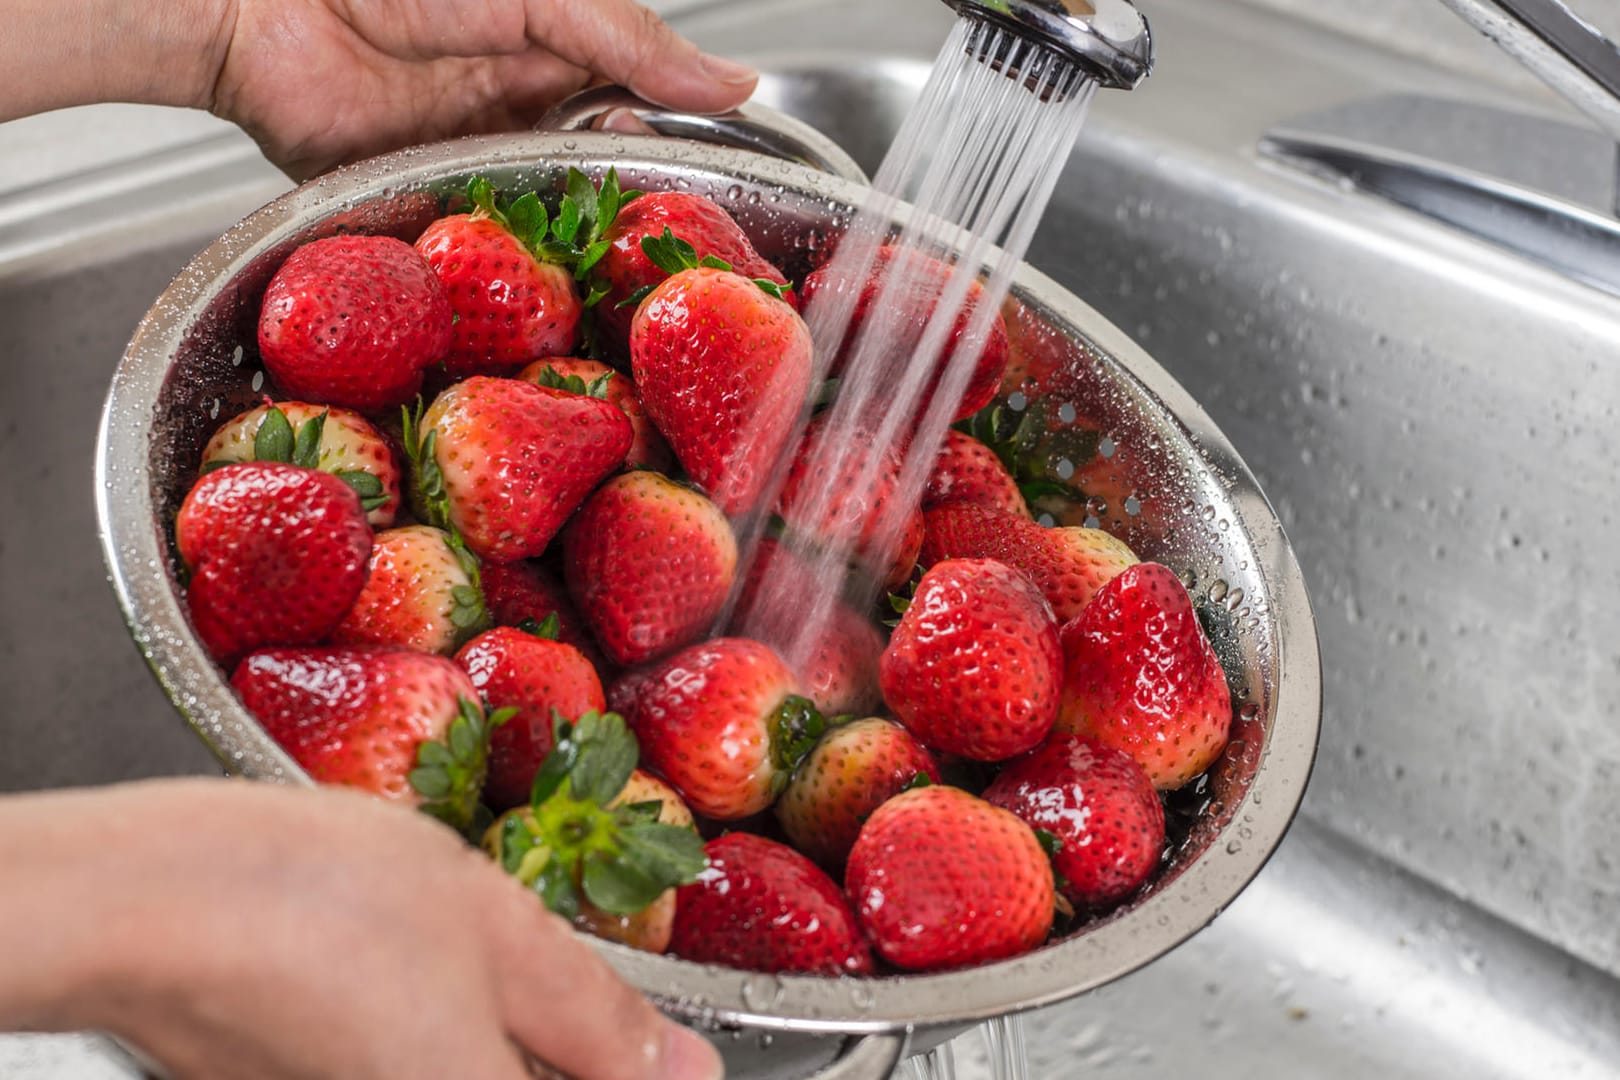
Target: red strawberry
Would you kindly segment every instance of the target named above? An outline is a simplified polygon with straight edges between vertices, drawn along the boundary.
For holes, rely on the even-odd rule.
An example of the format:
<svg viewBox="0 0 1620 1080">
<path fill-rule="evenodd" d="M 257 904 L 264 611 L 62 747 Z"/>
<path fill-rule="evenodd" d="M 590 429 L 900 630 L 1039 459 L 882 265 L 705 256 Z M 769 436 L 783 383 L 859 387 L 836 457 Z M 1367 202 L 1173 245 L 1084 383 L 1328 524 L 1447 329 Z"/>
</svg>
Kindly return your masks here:
<svg viewBox="0 0 1620 1080">
<path fill-rule="evenodd" d="M 1222 666 L 1202 630 L 1187 591 L 1171 570 L 1153 562 L 1130 567 L 1101 589 L 1079 618 L 1063 629 L 1066 670 L 1058 730 L 1091 736 L 1128 754 L 1142 765 L 1158 790 L 1178 789 L 1210 767 L 1226 744 L 1232 717 L 1230 696 Z"/>
<path fill-rule="evenodd" d="M 819 546 L 849 552 L 853 560 L 868 567 L 887 588 L 897 588 L 911 577 L 923 539 L 923 519 L 916 506 L 894 507 L 904 459 L 896 447 L 881 447 L 872 436 L 827 428 L 820 418 L 811 422 L 790 466 L 779 497 L 778 512 L 792 532 Z"/>
<path fill-rule="evenodd" d="M 378 647 L 262 650 L 246 657 L 236 669 L 230 682 L 243 703 L 267 731 L 317 782 L 349 786 L 415 805 L 460 829 L 471 823 L 484 774 L 488 723 L 500 724 L 500 716 L 485 718 L 469 678 L 449 658 Z"/>
<path fill-rule="evenodd" d="M 923 576 L 879 663 L 882 694 L 897 718 L 918 739 L 935 750 L 981 761 L 1000 761 L 1032 749 L 1046 736 L 1056 718 L 1064 662 L 1056 621 L 1041 594 L 1019 572 L 992 560 L 949 560 L 936 564 Z"/>
<path fill-rule="evenodd" d="M 689 647 L 657 663 L 622 677 L 609 692 L 610 705 L 624 717 L 640 741 L 642 763 L 667 779 L 696 812 L 718 820 L 739 820 L 767 808 L 787 783 L 793 769 L 820 733 L 822 722 L 811 703 L 800 695 L 799 682 L 772 650 L 757 642 L 738 638 L 720 638 Z"/>
<path fill-rule="evenodd" d="M 392 237 L 347 235 L 319 239 L 296 249 L 271 279 L 263 298 L 258 326 L 259 353 L 272 379 L 289 395 L 367 412 L 404 404 L 420 390 L 424 370 L 442 359 L 451 337 L 452 309 L 442 286 L 419 254 L 403 242 Z"/>
<path fill-rule="evenodd" d="M 779 269 L 758 255 L 747 236 L 724 209 L 705 197 L 681 192 L 660 192 L 641 195 L 621 208 L 614 223 L 603 236 L 612 245 L 596 265 L 593 276 L 599 289 L 608 289 L 598 309 L 597 331 L 601 345 L 613 356 L 627 355 L 631 324 L 637 305 L 629 300 L 634 294 L 657 285 L 669 274 L 644 252 L 642 240 L 661 238 L 666 229 L 693 247 L 696 256 L 720 259 L 744 277 L 765 279 L 785 288 L 789 285 Z"/>
<path fill-rule="evenodd" d="M 603 686 L 587 659 L 574 647 L 506 626 L 482 633 L 461 648 L 454 660 L 466 671 L 485 701 L 495 707 L 517 709 L 515 715 L 491 735 L 485 802 L 499 811 L 527 803 L 535 774 L 553 745 L 554 711 L 566 720 L 573 720 L 587 712 L 605 710 Z"/>
<path fill-rule="evenodd" d="M 707 491 L 725 513 L 734 516 L 753 509 L 807 399 L 813 347 L 806 324 L 786 302 L 766 294 L 757 284 L 733 272 L 702 267 L 674 274 L 655 289 L 638 308 L 630 336 L 632 369 L 644 406 L 689 476 Z"/>
<path fill-rule="evenodd" d="M 378 430 L 356 412 L 297 402 L 264 403 L 239 415 L 217 430 L 203 451 L 201 471 L 205 473 L 231 463 L 257 460 L 285 462 L 333 473 L 360 493 L 372 528 L 388 529 L 394 522 L 400 503 L 400 471 L 392 446 Z"/>
<path fill-rule="evenodd" d="M 633 442 L 624 462 L 624 469 L 642 468 L 668 473 L 674 464 L 674 456 L 643 408 L 634 382 L 629 375 L 617 371 L 601 361 L 568 357 L 541 359 L 523 369 L 517 377 L 537 384 L 600 397 L 621 409 L 630 421 L 634 432 Z"/>
<path fill-rule="evenodd" d="M 953 503 L 925 511 L 925 537 L 919 560 L 926 567 L 950 558 L 987 558 L 1001 561 L 1025 574 L 1044 594 L 1061 623 L 1078 616 L 1098 589 L 1138 559 L 1126 544 L 1105 531 L 1080 527 L 1044 528 L 1027 519 L 971 504 Z"/>
<path fill-rule="evenodd" d="M 515 380 L 475 376 L 444 390 L 417 424 L 408 425 L 405 442 L 416 467 L 416 484 L 430 521 L 444 528 L 453 525 L 476 555 L 498 563 L 540 555 L 563 523 L 599 481 L 619 468 L 631 443 L 632 429 L 623 412 L 604 401 Z"/>
<path fill-rule="evenodd" d="M 803 855 L 782 844 L 748 833 L 729 833 L 704 846 L 709 863 L 696 882 L 679 890 L 671 953 L 694 962 L 723 964 L 749 971 L 827 975 L 872 975 L 872 955 L 849 904 L 834 882 Z"/>
<path fill-rule="evenodd" d="M 908 345 L 922 336 L 923 328 L 939 303 L 954 271 L 949 265 L 915 252 L 909 265 L 901 262 L 900 248 L 886 244 L 877 251 L 868 278 L 860 285 L 843 351 L 834 359 L 832 374 L 841 373 L 875 303 L 885 300 L 884 319 L 909 320 L 915 324 L 903 339 Z M 959 419 L 972 415 L 987 404 L 997 392 L 1007 362 L 1008 346 L 1006 326 L 999 312 L 993 318 L 975 368 L 954 418 Z M 916 409 L 921 417 L 968 326 L 974 308 L 983 301 L 983 287 L 976 281 L 969 288 L 951 332 L 936 363 L 936 373 Z M 802 287 L 806 310 L 816 303 L 827 303 L 850 285 L 837 276 L 841 267 L 836 259 L 807 275 Z M 883 285 L 898 268 L 904 268 L 911 287 L 902 294 L 883 296 Z"/>
<path fill-rule="evenodd" d="M 613 478 L 586 501 L 564 535 L 567 582 L 572 595 L 603 648 L 612 660 L 625 667 L 662 656 L 704 637 L 723 608 L 736 575 L 737 545 L 725 516 L 707 498 L 656 473 L 638 470 Z"/>
<path fill-rule="evenodd" d="M 863 827 L 848 857 L 846 889 L 869 941 L 883 958 L 907 971 L 931 971 L 963 967 L 1019 955 L 1039 945 L 1052 927 L 1055 899 L 1053 875 L 1044 850 L 1032 830 L 1012 814 L 954 787 L 926 786 L 901 793 L 879 807 Z"/>
<path fill-rule="evenodd" d="M 190 617 L 200 639 L 216 659 L 227 665 L 246 652 L 265 646 L 313 644 L 326 636 L 340 622 L 364 586 L 372 537 L 357 493 L 331 474 L 284 464 L 255 462 L 229 465 L 204 475 L 187 495 L 175 521 L 175 545 L 190 574 L 187 595 Z"/>
<path fill-rule="evenodd" d="M 573 271 L 565 255 L 553 262 L 551 242 L 554 238 L 551 220 L 534 195 L 525 196 L 508 206 L 498 205 L 490 184 L 475 178 L 467 191 L 475 210 L 434 221 L 416 241 L 416 247 L 443 284 L 456 319 L 445 365 L 451 375 L 508 373 L 540 357 L 567 354 L 574 345 L 584 305 L 575 288 Z"/>
<path fill-rule="evenodd" d="M 377 534 L 371 551 L 369 576 L 365 588 L 330 638 L 332 645 L 377 644 L 448 655 L 462 642 L 484 629 L 489 622 L 478 580 L 477 564 L 461 545 L 442 530 L 427 526 L 408 526 Z"/>
<path fill-rule="evenodd" d="M 590 932 L 650 951 L 661 951 L 668 945 L 677 887 L 695 881 L 705 865 L 701 840 L 693 828 L 663 822 L 665 808 L 627 800 L 638 750 L 636 741 L 619 715 L 587 712 L 573 722 L 559 721 L 554 732 L 558 744 L 539 767 L 527 805 L 508 812 L 484 835 L 484 846 L 506 871 L 537 893 L 549 908 Z"/>
<path fill-rule="evenodd" d="M 480 568 L 481 583 L 487 609 L 495 625 L 539 629 L 554 615 L 556 624 L 556 640 L 578 648 L 599 672 L 608 666 L 584 620 L 575 607 L 565 588 L 543 567 L 531 560 L 510 563 L 485 563 Z"/>
<path fill-rule="evenodd" d="M 915 783 L 919 775 L 937 784 L 942 779 L 934 757 L 900 726 L 882 718 L 866 718 L 829 728 L 800 766 L 773 809 L 788 838 L 797 849 L 829 869 L 841 868 L 866 819 L 883 803 Z"/>
<path fill-rule="evenodd" d="M 882 705 L 878 689 L 878 659 L 886 642 L 875 624 L 848 604 L 838 600 L 812 644 L 807 658 L 796 672 L 807 695 L 825 716 L 867 714 Z M 805 628 L 802 598 L 824 589 L 814 578 L 814 569 L 791 547 L 767 536 L 757 544 L 745 587 L 738 601 L 735 623 L 753 636 L 768 641 L 788 641 Z"/>
<path fill-rule="evenodd" d="M 929 477 L 922 501 L 924 510 L 955 502 L 968 502 L 993 510 L 1027 518 L 1032 516 L 1016 481 L 993 450 L 978 439 L 954 430 L 950 430 Z"/>
<path fill-rule="evenodd" d="M 1007 765 L 984 793 L 985 800 L 1010 811 L 1035 830 L 1049 832 L 1058 844 L 1052 859 L 1059 890 L 1078 908 L 1108 905 L 1126 897 L 1150 877 L 1159 864 L 1165 842 L 1165 817 L 1159 797 L 1143 768 L 1127 754 L 1091 739 L 1058 733 L 1029 756 Z"/>
</svg>

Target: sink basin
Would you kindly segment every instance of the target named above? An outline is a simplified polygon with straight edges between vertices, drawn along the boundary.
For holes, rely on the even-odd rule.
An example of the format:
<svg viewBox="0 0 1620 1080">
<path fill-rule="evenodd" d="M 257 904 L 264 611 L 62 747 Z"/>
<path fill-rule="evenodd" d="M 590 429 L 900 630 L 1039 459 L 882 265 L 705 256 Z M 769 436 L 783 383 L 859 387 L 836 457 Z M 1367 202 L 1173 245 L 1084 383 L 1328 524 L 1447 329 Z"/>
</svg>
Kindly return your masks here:
<svg viewBox="0 0 1620 1080">
<path fill-rule="evenodd" d="M 1407 1078 L 1620 1077 L 1620 784 L 1620 527 L 1610 501 L 1620 479 L 1620 300 L 1397 206 L 1290 169 L 1258 152 L 1266 133 L 1309 113 L 1396 92 L 1531 112 L 1544 107 L 1518 91 L 1233 2 L 1151 0 L 1159 70 L 1138 92 L 1100 95 L 1029 259 L 1137 339 L 1211 412 L 1278 508 L 1312 589 L 1324 661 L 1325 707 L 1320 753 L 1302 816 L 1266 871 L 1209 929 L 1147 970 L 1028 1019 L 1032 1076 Z M 13 694 L 0 791 L 215 768 L 142 668 L 103 580 L 88 483 L 96 409 L 132 326 L 175 269 L 232 222 L 285 186 L 247 147 L 209 146 L 209 169 L 160 169 L 120 202 L 145 216 L 13 257 L 0 229 L 0 327 L 11 364 L 0 366 L 0 447 L 10 452 L 0 492 L 28 512 L 0 523 L 0 680 Z M 692 7 L 678 24 L 707 48 L 752 58 L 769 72 L 761 97 L 823 129 L 872 170 L 921 81 L 950 17 L 935 0 L 740 0 Z M 959 1045 L 959 1077 L 990 1076 L 972 1034 Z M 45 1077 L 12 1068 L 0 1039 L 0 1074 Z"/>
</svg>

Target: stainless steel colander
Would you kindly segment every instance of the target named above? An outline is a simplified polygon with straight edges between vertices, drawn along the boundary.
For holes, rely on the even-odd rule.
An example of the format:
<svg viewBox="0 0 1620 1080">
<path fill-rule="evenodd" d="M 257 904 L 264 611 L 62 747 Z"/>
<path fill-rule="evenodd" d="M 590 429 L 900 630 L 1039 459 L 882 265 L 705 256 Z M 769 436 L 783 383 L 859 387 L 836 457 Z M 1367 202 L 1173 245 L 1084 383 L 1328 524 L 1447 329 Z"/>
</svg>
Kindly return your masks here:
<svg viewBox="0 0 1620 1080">
<path fill-rule="evenodd" d="M 1279 843 L 1299 804 L 1314 756 L 1320 716 L 1320 667 L 1314 623 L 1298 565 L 1271 507 L 1230 445 L 1195 402 L 1128 337 L 1027 265 L 1015 277 L 1009 307 L 1016 361 L 1033 372 L 1025 397 L 1041 396 L 1076 436 L 1054 444 L 1095 499 L 1074 511 L 1122 535 L 1142 557 L 1167 563 L 1186 579 L 1227 671 L 1236 709 L 1232 743 L 1208 777 L 1208 807 L 1192 824 L 1170 865 L 1142 899 L 1083 930 L 1023 957 L 965 971 L 863 980 L 758 976 L 595 943 L 617 970 L 668 1010 L 713 1029 L 735 1076 L 887 1077 L 904 1053 L 923 1049 L 976 1022 L 1078 995 L 1147 964 L 1196 932 L 1236 897 Z M 344 229 L 413 237 L 474 174 L 486 175 L 500 189 L 560 194 L 570 165 L 598 178 L 612 165 L 627 188 L 688 190 L 714 198 L 737 218 L 764 254 L 798 277 L 817 248 L 831 241 L 864 197 L 860 183 L 749 150 L 663 138 L 575 132 L 466 139 L 397 153 L 338 171 L 276 199 L 229 231 L 188 264 L 143 319 L 115 374 L 102 420 L 97 459 L 97 504 L 108 566 L 133 637 L 176 707 L 233 775 L 291 784 L 311 782 L 242 708 L 187 623 L 171 540 L 172 520 L 195 473 L 201 447 L 215 426 L 255 400 L 264 381 L 253 350 L 259 297 L 270 276 L 294 246 Z"/>
</svg>

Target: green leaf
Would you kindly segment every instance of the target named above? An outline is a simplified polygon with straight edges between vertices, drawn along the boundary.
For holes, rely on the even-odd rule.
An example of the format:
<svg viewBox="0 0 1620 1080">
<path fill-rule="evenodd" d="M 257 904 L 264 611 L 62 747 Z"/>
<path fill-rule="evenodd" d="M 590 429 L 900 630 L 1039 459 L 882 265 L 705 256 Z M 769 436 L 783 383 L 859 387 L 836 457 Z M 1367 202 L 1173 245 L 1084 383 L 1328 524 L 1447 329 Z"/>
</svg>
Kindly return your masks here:
<svg viewBox="0 0 1620 1080">
<path fill-rule="evenodd" d="M 254 456 L 257 461 L 291 463 L 294 444 L 294 434 L 286 415 L 279 407 L 271 406 L 261 422 L 254 439 Z"/>
<path fill-rule="evenodd" d="M 641 248 L 649 260 L 669 275 L 697 267 L 699 263 L 695 249 L 690 243 L 674 235 L 667 225 L 659 237 L 646 236 L 641 239 Z"/>
<path fill-rule="evenodd" d="M 625 853 L 669 887 L 693 883 L 707 865 L 703 838 L 692 828 L 652 822 L 628 825 L 621 832 Z"/>
<path fill-rule="evenodd" d="M 200 475 L 206 475 L 218 470 L 240 462 L 234 460 L 224 459 L 218 459 L 205 463 L 200 470 Z"/>
<path fill-rule="evenodd" d="M 557 859 L 551 859 L 539 875 L 533 887 L 550 911 L 572 920 L 579 914 L 580 898 L 569 868 Z"/>
<path fill-rule="evenodd" d="M 575 280 L 583 280 L 587 274 L 611 248 L 611 243 L 606 240 L 597 240 L 590 243 L 585 247 L 578 263 L 575 268 Z"/>
<path fill-rule="evenodd" d="M 386 501 L 385 490 L 381 480 L 376 475 L 364 470 L 340 470 L 333 474 L 354 490 L 363 498 L 381 498 Z"/>
<path fill-rule="evenodd" d="M 665 889 L 658 880 L 632 858 L 622 856 L 618 858 L 598 857 L 586 860 L 582 881 L 585 897 L 596 907 L 611 914 L 631 915 L 643 910 L 653 903 Z"/>
<path fill-rule="evenodd" d="M 493 217 L 500 216 L 495 201 L 495 194 L 493 186 L 487 178 L 481 177 L 474 177 L 469 183 L 467 193 L 468 200 L 478 209 Z"/>
<path fill-rule="evenodd" d="M 506 209 L 508 227 L 523 245 L 531 250 L 544 240 L 549 224 L 549 215 L 536 193 L 530 192 L 521 196 Z"/>
<path fill-rule="evenodd" d="M 553 748 L 543 761 L 534 778 L 530 795 L 531 805 L 538 808 L 555 794 L 567 779 L 578 757 L 580 750 L 579 746 L 565 734 L 558 734 L 555 739 Z M 555 724 L 555 730 L 567 732 L 568 728 L 565 722 Z M 554 721 L 562 721 L 560 713 L 553 708 Z"/>
<path fill-rule="evenodd" d="M 644 195 L 645 191 L 638 189 L 631 188 L 622 190 L 620 200 L 620 209 L 632 201 Z"/>
<path fill-rule="evenodd" d="M 518 623 L 516 628 L 535 637 L 550 640 L 557 640 L 560 630 L 560 618 L 555 610 L 546 615 L 544 619 L 538 622 L 531 617 L 525 618 Z"/>
<path fill-rule="evenodd" d="M 730 271 L 733 269 L 732 264 L 718 257 L 711 254 L 705 254 L 699 259 L 698 266 L 725 271 Z"/>
<path fill-rule="evenodd" d="M 537 840 L 523 814 L 514 813 L 504 819 L 501 828 L 499 844 L 500 862 L 504 870 L 509 874 L 517 874 L 527 854 L 536 847 Z"/>
<path fill-rule="evenodd" d="M 600 400 L 606 400 L 609 386 L 615 372 L 609 371 L 596 377 L 586 386 L 584 391 L 587 396 Z"/>
<path fill-rule="evenodd" d="M 512 720 L 520 711 L 518 707 L 508 706 L 491 711 L 487 711 L 487 727 L 490 732 Z"/>
<path fill-rule="evenodd" d="M 798 695 L 788 695 L 772 713 L 767 723 L 770 734 L 772 762 L 777 773 L 785 780 L 809 752 L 825 729 L 825 721 L 811 701 Z"/>
<path fill-rule="evenodd" d="M 642 823 L 658 823 L 664 808 L 664 803 L 658 799 L 650 799 L 620 806 L 616 808 L 619 815 L 627 824 Z"/>
<path fill-rule="evenodd" d="M 577 374 L 572 374 L 565 376 L 558 372 L 554 366 L 548 365 L 537 374 L 535 380 L 538 385 L 545 387 L 582 395 L 587 393 L 587 385 L 582 377 Z"/>
<path fill-rule="evenodd" d="M 407 779 L 413 789 L 425 799 L 436 800 L 447 798 L 451 794 L 452 786 L 450 777 L 444 767 L 420 766 L 410 772 Z"/>
<path fill-rule="evenodd" d="M 574 232 L 564 238 L 572 242 L 578 234 L 578 226 L 582 224 L 585 230 L 583 236 L 588 241 L 597 238 L 600 234 L 596 227 L 599 211 L 599 199 L 597 189 L 588 176 L 572 166 L 567 174 L 565 203 L 570 201 L 575 205 L 579 221 Z"/>
<path fill-rule="evenodd" d="M 1049 859 L 1054 857 L 1062 850 L 1062 840 L 1049 830 L 1041 829 L 1035 829 L 1034 833 L 1042 848 Z"/>
<path fill-rule="evenodd" d="M 430 740 L 421 744 L 418 750 L 418 764 L 426 767 L 445 768 L 450 766 L 454 760 L 449 747 L 444 743 L 437 740 Z"/>
<path fill-rule="evenodd" d="M 590 236 L 591 241 L 599 240 L 611 227 L 615 221 L 623 200 L 616 169 L 610 167 L 598 192 L 596 216 Z"/>
<path fill-rule="evenodd" d="M 888 598 L 891 609 L 898 615 L 904 615 L 909 609 L 913 598 L 902 595 L 890 593 Z"/>
<path fill-rule="evenodd" d="M 459 717 L 453 722 L 449 732 L 449 742 L 453 757 L 459 761 L 465 761 L 474 757 L 478 750 L 478 741 L 480 733 L 463 717 Z"/>
<path fill-rule="evenodd" d="M 545 261 L 565 265 L 571 264 L 580 257 L 581 253 L 578 248 L 570 243 L 556 240 L 549 240 L 540 244 L 536 250 L 536 254 Z"/>
<path fill-rule="evenodd" d="M 582 211 L 573 195 L 565 195 L 562 200 L 555 220 L 552 224 L 552 235 L 559 241 L 573 248 L 581 223 Z"/>
<path fill-rule="evenodd" d="M 586 297 L 583 305 L 587 310 L 587 314 L 590 314 L 589 310 L 595 307 L 611 290 L 610 286 L 602 282 L 594 282 L 591 286 L 590 290 Z M 591 337 L 587 336 L 586 341 L 592 341 Z"/>
<path fill-rule="evenodd" d="M 313 469 L 318 467 L 320 446 L 328 411 L 323 410 L 320 414 L 307 420 L 298 430 L 292 451 L 292 463 L 304 468 Z"/>
<path fill-rule="evenodd" d="M 753 278 L 752 281 L 767 294 L 779 300 L 785 300 L 786 288 L 779 284 L 767 278 Z"/>
<path fill-rule="evenodd" d="M 616 304 L 614 308 L 637 307 L 655 289 L 657 285 L 645 285 L 635 290 L 625 299 Z"/>
<path fill-rule="evenodd" d="M 931 786 L 933 782 L 926 772 L 918 772 L 904 786 L 901 790 L 906 791 Z"/>
<path fill-rule="evenodd" d="M 639 748 L 636 738 L 619 715 L 614 713 L 599 714 L 593 711 L 583 714 L 577 721 L 576 738 L 580 745 L 579 755 L 570 773 L 571 788 L 575 796 L 604 806 L 618 796 L 627 782 L 639 759 Z"/>
</svg>

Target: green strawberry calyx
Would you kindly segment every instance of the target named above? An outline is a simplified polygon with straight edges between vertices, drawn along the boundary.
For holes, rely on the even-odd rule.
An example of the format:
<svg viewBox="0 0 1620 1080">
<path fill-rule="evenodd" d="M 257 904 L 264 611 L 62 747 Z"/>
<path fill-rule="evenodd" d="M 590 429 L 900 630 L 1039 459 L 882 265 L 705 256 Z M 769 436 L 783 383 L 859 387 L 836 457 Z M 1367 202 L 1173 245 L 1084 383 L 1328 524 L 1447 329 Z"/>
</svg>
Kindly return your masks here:
<svg viewBox="0 0 1620 1080">
<path fill-rule="evenodd" d="M 580 170 L 570 167 L 565 184 L 565 192 L 553 214 L 533 191 L 508 201 L 498 196 L 492 185 L 485 177 L 475 177 L 469 184 L 467 196 L 476 208 L 475 214 L 493 219 L 517 238 L 537 259 L 569 268 L 576 280 L 582 281 L 612 245 L 605 237 L 623 204 L 641 192 L 621 190 L 616 170 L 610 167 L 599 188 Z M 608 291 L 605 286 L 593 285 L 585 300 L 585 308 L 594 307 Z"/>
<path fill-rule="evenodd" d="M 328 410 L 324 410 L 301 424 L 295 432 L 286 413 L 278 406 L 270 404 L 255 434 L 252 460 L 289 464 L 312 470 L 320 469 L 321 447 Z M 333 474 L 353 489 L 360 498 L 363 509 L 368 513 L 387 503 L 388 498 L 381 480 L 374 474 L 362 469 L 350 470 L 334 470 Z M 233 463 L 229 460 L 220 459 L 207 463 L 202 470 L 204 474 Z"/>
<path fill-rule="evenodd" d="M 1053 463 L 1061 458 L 1077 463 L 1089 460 L 1096 455 L 1101 435 L 1080 427 L 1063 426 L 1053 433 L 1048 431 L 1049 411 L 1061 408 L 1061 403 L 1044 396 L 1029 400 L 1021 410 L 1015 410 L 1000 400 L 994 401 L 976 413 L 955 425 L 956 430 L 979 440 L 993 451 L 1010 473 L 1029 507 L 1034 510 L 1038 501 L 1053 498 L 1072 503 L 1085 501 L 1085 493 L 1055 474 Z"/>
<path fill-rule="evenodd" d="M 563 375 L 557 371 L 555 367 L 547 365 L 536 375 L 536 383 L 541 386 L 602 400 L 606 400 L 609 383 L 616 372 L 608 371 L 594 378 L 587 383 L 583 377 L 577 374 Z"/>
<path fill-rule="evenodd" d="M 417 510 L 426 523 L 442 531 L 446 542 L 468 580 L 467 584 L 455 586 L 452 591 L 451 621 L 458 631 L 456 645 L 460 645 L 492 625 L 483 594 L 479 558 L 467 546 L 464 538 L 452 521 L 448 494 L 436 455 L 437 431 L 429 430 L 424 436 L 421 431 L 423 405 L 419 398 L 414 411 L 408 406 L 402 406 L 402 435 L 409 463 L 412 487 L 418 504 Z"/>
<path fill-rule="evenodd" d="M 700 836 L 689 828 L 659 824 L 657 800 L 622 806 L 609 806 L 622 793 L 640 755 L 637 740 L 618 714 L 591 711 L 570 722 L 553 710 L 554 745 L 536 774 L 528 809 L 503 818 L 496 846 L 501 866 L 540 896 L 550 910 L 570 919 L 578 915 L 583 901 L 609 914 L 632 915 L 646 908 L 668 889 L 692 883 L 707 865 Z"/>
<path fill-rule="evenodd" d="M 478 703 L 458 696 L 458 712 L 442 740 L 426 740 L 418 746 L 415 768 L 407 775 L 410 786 L 422 799 L 421 810 L 463 832 L 474 827 L 479 806 L 479 795 L 485 776 L 490 732 L 514 716 L 516 709 L 501 709 L 487 715 Z"/>
<path fill-rule="evenodd" d="M 479 558 L 467 547 L 459 531 L 452 526 L 444 529 L 446 542 L 468 580 L 467 584 L 453 586 L 451 591 L 452 603 L 450 618 L 457 631 L 455 644 L 459 646 L 490 627 L 493 622 L 488 612 L 482 587 Z"/>
<path fill-rule="evenodd" d="M 773 794 L 779 794 L 786 786 L 797 767 L 811 751 L 829 724 L 809 699 L 791 693 L 768 715 L 767 722 L 773 771 L 772 784 Z"/>
<path fill-rule="evenodd" d="M 693 244 L 676 236 L 667 225 L 660 236 L 644 236 L 640 242 L 641 250 L 653 264 L 670 275 L 698 268 L 711 268 L 729 272 L 735 269 L 729 262 L 709 254 L 699 257 Z M 784 299 L 787 288 L 767 278 L 752 278 L 753 282 L 767 294 L 779 300 Z M 616 306 L 631 307 L 639 305 L 657 286 L 653 284 L 638 288 Z"/>
<path fill-rule="evenodd" d="M 516 629 L 535 637 L 547 640 L 559 640 L 561 626 L 558 612 L 552 611 L 541 620 L 537 621 L 531 616 L 523 619 L 517 623 Z"/>
</svg>

